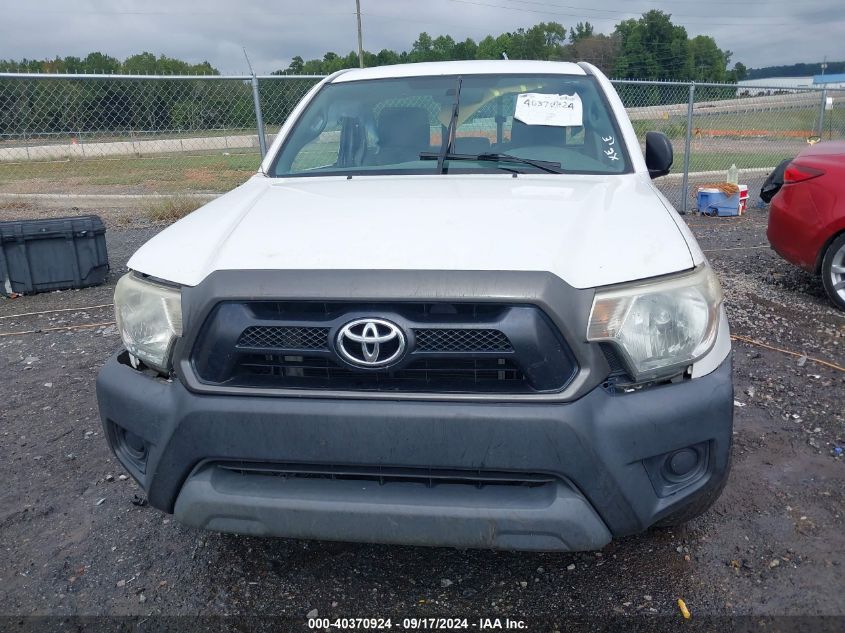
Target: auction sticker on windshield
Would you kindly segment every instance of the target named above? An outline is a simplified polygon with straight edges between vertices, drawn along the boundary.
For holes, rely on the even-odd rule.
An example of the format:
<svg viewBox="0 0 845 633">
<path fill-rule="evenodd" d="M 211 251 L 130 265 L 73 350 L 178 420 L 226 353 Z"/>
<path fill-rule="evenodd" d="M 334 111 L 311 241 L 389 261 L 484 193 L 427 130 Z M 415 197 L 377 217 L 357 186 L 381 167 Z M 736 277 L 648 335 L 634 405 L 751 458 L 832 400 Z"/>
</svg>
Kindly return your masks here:
<svg viewBox="0 0 845 633">
<path fill-rule="evenodd" d="M 517 97 L 514 118 L 528 125 L 557 126 L 561 127 L 572 126 L 583 126 L 583 109 L 580 97 L 577 93 L 572 95 L 561 94 L 521 93 Z"/>
</svg>

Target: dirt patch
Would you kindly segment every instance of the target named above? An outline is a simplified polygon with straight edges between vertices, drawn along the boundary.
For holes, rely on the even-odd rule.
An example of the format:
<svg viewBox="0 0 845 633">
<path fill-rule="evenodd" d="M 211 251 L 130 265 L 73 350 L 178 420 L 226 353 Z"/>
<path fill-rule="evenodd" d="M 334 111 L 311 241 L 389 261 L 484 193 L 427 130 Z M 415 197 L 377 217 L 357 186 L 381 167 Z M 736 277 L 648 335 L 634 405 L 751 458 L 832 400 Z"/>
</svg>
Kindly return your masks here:
<svg viewBox="0 0 845 633">
<path fill-rule="evenodd" d="M 0 213 L 4 213 L 16 219 L 20 218 L 24 214 L 34 209 L 35 205 L 29 202 L 18 200 L 8 200 L 6 201 L 0 201 Z"/>
<path fill-rule="evenodd" d="M 183 195 L 150 200 L 144 207 L 144 215 L 153 222 L 160 223 L 172 223 L 186 216 L 203 205 L 203 201 L 194 197 L 188 197 Z"/>
<path fill-rule="evenodd" d="M 215 175 L 208 170 L 194 169 L 187 169 L 184 173 L 185 180 L 191 183 L 202 186 L 202 188 L 212 188 L 217 182 Z"/>
<path fill-rule="evenodd" d="M 48 219 L 93 214 L 100 216 L 107 228 L 124 228 L 130 226 L 148 226 L 155 221 L 146 214 L 146 207 L 138 208 L 113 207 L 105 206 L 92 208 L 88 207 L 72 207 L 49 206 L 35 202 L 8 202 L 2 201 L 0 205 L 0 221 L 29 220 Z M 158 222 L 162 227 L 167 220 L 162 220 Z"/>
</svg>

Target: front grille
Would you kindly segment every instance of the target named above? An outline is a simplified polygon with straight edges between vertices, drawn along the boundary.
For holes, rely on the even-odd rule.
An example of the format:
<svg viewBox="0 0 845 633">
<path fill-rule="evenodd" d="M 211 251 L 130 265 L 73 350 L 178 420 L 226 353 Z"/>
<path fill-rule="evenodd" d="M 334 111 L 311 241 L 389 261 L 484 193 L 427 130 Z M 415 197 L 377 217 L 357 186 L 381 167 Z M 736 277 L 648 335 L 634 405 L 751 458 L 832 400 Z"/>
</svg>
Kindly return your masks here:
<svg viewBox="0 0 845 633">
<path fill-rule="evenodd" d="M 437 329 L 430 328 L 414 330 L 416 342 L 415 350 L 429 352 L 513 352 L 512 344 L 502 332 L 491 329 Z M 240 336 L 236 347 L 287 350 L 328 350 L 329 328 L 307 327 L 251 326 L 247 328 Z"/>
<path fill-rule="evenodd" d="M 556 477 L 542 473 L 457 469 L 396 467 L 384 466 L 329 465 L 321 464 L 286 464 L 243 462 L 217 462 L 216 467 L 246 475 L 274 476 L 293 479 L 312 479 L 347 480 L 377 482 L 381 485 L 393 483 L 420 483 L 432 488 L 440 484 L 465 484 L 480 488 L 488 485 L 526 487 L 541 486 L 558 481 Z"/>
<path fill-rule="evenodd" d="M 429 393 L 535 393 L 560 391 L 577 373 L 575 358 L 553 324 L 537 306 L 494 303 L 386 303 L 352 304 L 337 302 L 223 301 L 211 311 L 194 342 L 191 353 L 192 366 L 199 381 L 208 386 L 260 390 L 279 389 Z M 384 319 L 396 324 L 408 337 L 404 354 L 388 367 L 362 368 L 343 360 L 334 346 L 340 330 L 351 321 L 368 318 Z"/>
<path fill-rule="evenodd" d="M 433 388 L 443 391 L 505 391 L 525 381 L 525 375 L 511 359 L 501 358 L 469 359 L 444 359 L 422 358 L 414 360 L 400 369 L 380 371 L 361 372 L 341 365 L 330 358 L 314 356 L 255 354 L 242 357 L 231 383 L 236 386 L 259 385 L 270 387 L 277 384 L 295 382 L 302 388 L 323 389 L 327 388 L 369 391 L 425 391 Z"/>
<path fill-rule="evenodd" d="M 509 352 L 514 351 L 508 338 L 501 332 L 493 329 L 419 329 L 414 331 L 416 342 L 416 349 L 428 352 Z"/>
<path fill-rule="evenodd" d="M 240 348 L 254 348 L 292 350 L 328 350 L 328 342 L 329 328 L 313 327 L 287 327 L 265 326 L 253 326 L 246 329 L 241 335 L 236 346 Z"/>
</svg>

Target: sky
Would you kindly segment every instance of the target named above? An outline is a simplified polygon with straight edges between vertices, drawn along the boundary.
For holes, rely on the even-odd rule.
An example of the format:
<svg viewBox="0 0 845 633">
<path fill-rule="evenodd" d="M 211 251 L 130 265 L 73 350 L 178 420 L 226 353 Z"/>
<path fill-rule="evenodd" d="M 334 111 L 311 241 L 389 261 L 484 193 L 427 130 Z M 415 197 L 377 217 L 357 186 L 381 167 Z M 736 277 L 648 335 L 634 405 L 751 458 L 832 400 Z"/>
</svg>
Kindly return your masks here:
<svg viewBox="0 0 845 633">
<path fill-rule="evenodd" d="M 246 47 L 257 74 L 286 68 L 292 57 L 315 58 L 330 50 L 343 55 L 357 48 L 355 0 L 144 0 L 0 0 L 0 59 L 40 58 L 71 55 L 82 56 L 96 50 L 122 59 L 144 50 L 193 62 L 208 61 L 222 72 L 236 74 L 248 72 L 242 49 Z M 422 30 L 432 35 L 449 34 L 457 40 L 501 33 L 545 21 L 557 21 L 568 27 L 580 21 L 590 21 L 598 32 L 611 33 L 616 23 L 654 8 L 671 13 L 673 22 L 685 26 L 690 35 L 712 35 L 720 47 L 735 52 L 731 62 L 740 61 L 750 67 L 821 61 L 826 54 L 830 60 L 845 60 L 845 13 L 840 0 L 361 0 L 365 50 L 376 52 L 384 48 L 407 51 Z"/>
</svg>

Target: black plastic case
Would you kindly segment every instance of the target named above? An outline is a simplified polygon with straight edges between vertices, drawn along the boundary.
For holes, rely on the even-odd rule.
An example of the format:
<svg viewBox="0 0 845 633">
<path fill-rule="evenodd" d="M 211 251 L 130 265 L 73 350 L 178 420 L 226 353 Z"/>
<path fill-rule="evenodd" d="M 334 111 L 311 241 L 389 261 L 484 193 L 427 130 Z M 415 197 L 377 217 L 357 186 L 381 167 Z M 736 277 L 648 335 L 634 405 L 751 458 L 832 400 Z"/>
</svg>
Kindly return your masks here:
<svg viewBox="0 0 845 633">
<path fill-rule="evenodd" d="M 102 284 L 106 279 L 109 269 L 105 237 L 105 225 L 97 215 L 61 218 L 0 222 L 0 293 L 9 296 L 13 294 L 26 294 L 87 287 Z"/>
</svg>

